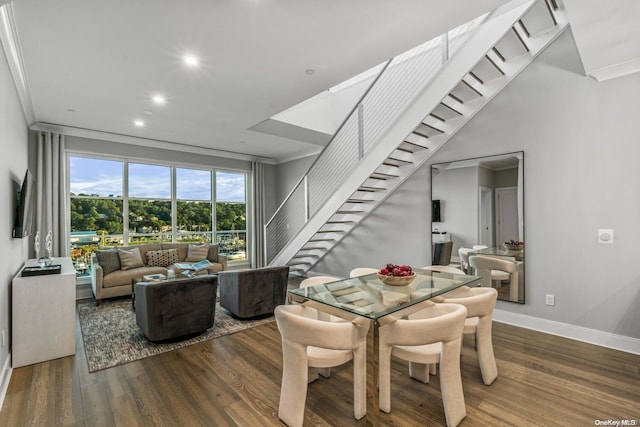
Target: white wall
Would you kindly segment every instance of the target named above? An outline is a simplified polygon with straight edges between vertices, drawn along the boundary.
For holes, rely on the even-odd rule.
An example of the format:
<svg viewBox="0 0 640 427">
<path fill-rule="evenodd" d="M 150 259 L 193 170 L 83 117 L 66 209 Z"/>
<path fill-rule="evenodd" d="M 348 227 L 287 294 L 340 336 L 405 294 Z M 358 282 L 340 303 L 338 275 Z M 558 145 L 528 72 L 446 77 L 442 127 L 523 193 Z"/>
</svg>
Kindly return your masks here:
<svg viewBox="0 0 640 427">
<path fill-rule="evenodd" d="M 500 302 L 497 307 L 501 310 L 640 339 L 640 271 L 637 267 L 638 243 L 640 236 L 640 169 L 637 164 L 640 157 L 640 73 L 600 83 L 585 77 L 571 33 L 567 31 L 432 158 L 432 163 L 524 150 L 524 169 L 526 265 L 526 301 L 524 305 Z M 354 266 L 378 266 L 390 261 L 418 265 L 430 258 L 430 222 L 429 165 L 426 165 L 404 184 L 380 207 L 317 266 L 316 272 L 345 276 Z M 615 228 L 615 244 L 597 244 L 597 228 Z M 555 294 L 556 306 L 546 306 L 544 302 L 545 294 Z"/>
<path fill-rule="evenodd" d="M 313 155 L 294 160 L 277 164 L 275 168 L 275 180 L 276 196 L 276 208 L 281 204 L 300 179 L 308 170 L 316 158 L 316 155 Z"/>
<path fill-rule="evenodd" d="M 4 331 L 6 336 L 4 346 L 0 346 L 0 383 L 5 377 L 8 359 L 11 333 L 10 328 L 10 309 L 11 281 L 14 275 L 18 272 L 27 256 L 28 239 L 15 239 L 11 238 L 15 204 L 15 193 L 23 178 L 28 165 L 27 153 L 28 147 L 28 133 L 27 126 L 13 81 L 3 52 L 0 47 L 0 146 L 3 154 L 0 158 L 0 198 L 1 202 L 0 249 L 0 332 Z"/>
<path fill-rule="evenodd" d="M 457 256 L 457 252 L 460 247 L 471 247 L 477 243 L 478 176 L 478 169 L 475 165 L 471 167 L 448 169 L 434 177 L 432 187 L 433 199 L 441 201 L 441 223 L 434 223 L 440 231 L 445 231 L 449 233 L 453 242 L 453 257 Z M 421 265 L 430 265 L 429 259 L 425 259 Z"/>
</svg>

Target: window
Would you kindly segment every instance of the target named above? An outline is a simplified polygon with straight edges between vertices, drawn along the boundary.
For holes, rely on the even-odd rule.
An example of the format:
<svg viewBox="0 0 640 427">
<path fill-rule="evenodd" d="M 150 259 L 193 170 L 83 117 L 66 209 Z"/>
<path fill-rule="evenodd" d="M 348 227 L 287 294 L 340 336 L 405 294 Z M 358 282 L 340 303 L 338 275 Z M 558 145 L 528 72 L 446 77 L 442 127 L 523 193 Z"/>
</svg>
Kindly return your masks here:
<svg viewBox="0 0 640 427">
<path fill-rule="evenodd" d="M 176 168 L 176 175 L 177 221 L 177 241 L 182 242 L 213 242 L 212 229 L 212 171 Z"/>
<path fill-rule="evenodd" d="M 129 163 L 128 168 L 128 195 L 129 199 L 128 208 L 128 230 L 129 244 L 143 244 L 155 242 L 172 242 L 171 167 L 133 163 Z"/>
<path fill-rule="evenodd" d="M 246 190 L 247 174 L 243 172 L 220 171 L 121 161 L 69 156 L 70 180 L 71 254 L 79 276 L 89 276 L 90 254 L 98 248 L 159 242 L 210 242 L 220 244 L 220 253 L 229 256 L 230 262 L 247 260 Z"/>
<path fill-rule="evenodd" d="M 219 245 L 219 252 L 227 256 L 229 260 L 247 260 L 247 250 L 246 243 L 247 239 L 246 222 L 246 174 L 241 173 L 223 172 L 217 171 L 216 176 L 216 240 Z"/>
<path fill-rule="evenodd" d="M 99 247 L 122 245 L 123 238 L 123 162 L 75 157 L 70 157 L 70 168 L 70 252 L 78 275 L 89 275 L 90 259 L 91 253 Z"/>
</svg>

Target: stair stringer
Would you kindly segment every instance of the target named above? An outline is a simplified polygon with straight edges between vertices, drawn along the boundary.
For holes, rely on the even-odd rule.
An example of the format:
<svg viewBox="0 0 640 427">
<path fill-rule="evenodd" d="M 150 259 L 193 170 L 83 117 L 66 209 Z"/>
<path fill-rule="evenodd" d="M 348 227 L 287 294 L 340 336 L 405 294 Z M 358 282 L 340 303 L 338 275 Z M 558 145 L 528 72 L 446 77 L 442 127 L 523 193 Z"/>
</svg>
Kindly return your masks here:
<svg viewBox="0 0 640 427">
<path fill-rule="evenodd" d="M 425 140 L 425 149 L 412 154 L 413 165 L 399 167 L 399 177 L 390 181 L 391 187 L 378 195 L 374 204 L 349 226 L 334 234 L 335 239 L 321 249 L 315 249 L 306 255 L 299 252 L 309 241 L 345 203 L 385 160 L 400 146 L 407 136 L 416 128 L 415 123 L 423 123 L 426 111 L 431 112 L 473 68 L 501 39 L 536 2 L 524 1 L 515 6 L 498 9 L 482 24 L 459 51 L 436 75 L 429 84 L 399 116 L 399 120 L 391 127 L 355 168 L 345 183 L 341 186 L 306 224 L 303 228 L 273 260 L 272 265 L 290 264 L 294 257 L 305 267 L 295 269 L 305 274 L 349 234 L 419 168 L 444 144 L 530 63 L 554 40 L 569 26 L 564 13 L 556 12 L 557 24 L 545 33 L 527 40 L 530 52 L 500 65 L 506 75 L 491 81 L 472 86 L 483 94 L 481 98 L 456 106 L 464 116 L 454 120 L 456 125 L 448 128 L 445 134 Z"/>
</svg>

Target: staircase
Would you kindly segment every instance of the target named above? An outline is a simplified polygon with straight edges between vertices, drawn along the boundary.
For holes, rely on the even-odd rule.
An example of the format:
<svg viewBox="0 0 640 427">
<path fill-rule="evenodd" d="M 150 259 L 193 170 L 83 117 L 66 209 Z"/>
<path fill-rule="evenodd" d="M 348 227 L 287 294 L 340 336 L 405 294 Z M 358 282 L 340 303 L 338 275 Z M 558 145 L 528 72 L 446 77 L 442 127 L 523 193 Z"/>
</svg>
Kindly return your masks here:
<svg viewBox="0 0 640 427">
<path fill-rule="evenodd" d="M 526 67 L 547 46 L 568 27 L 565 11 L 553 7 L 547 0 L 522 0 L 512 2 L 396 58 L 390 60 L 359 103 L 265 227 L 267 262 L 271 265 L 288 265 L 294 274 L 305 274 L 360 223 L 401 184 L 419 168 L 468 121 Z"/>
</svg>

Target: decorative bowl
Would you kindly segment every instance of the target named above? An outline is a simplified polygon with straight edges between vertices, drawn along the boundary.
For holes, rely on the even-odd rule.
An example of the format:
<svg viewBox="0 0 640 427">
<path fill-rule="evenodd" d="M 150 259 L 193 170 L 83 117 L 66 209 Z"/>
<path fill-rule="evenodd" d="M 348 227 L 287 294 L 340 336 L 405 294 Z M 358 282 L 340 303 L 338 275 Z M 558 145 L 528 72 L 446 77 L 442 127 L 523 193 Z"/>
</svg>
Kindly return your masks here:
<svg viewBox="0 0 640 427">
<path fill-rule="evenodd" d="M 506 249 L 514 251 L 519 251 L 524 249 L 524 245 L 519 245 L 509 244 L 505 243 L 504 245 Z"/>
<path fill-rule="evenodd" d="M 412 272 L 410 276 L 389 276 L 383 275 L 378 272 L 377 275 L 380 281 L 384 284 L 390 286 L 405 286 L 410 284 L 416 277 L 416 273 Z"/>
</svg>

